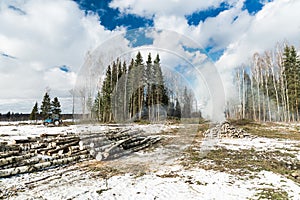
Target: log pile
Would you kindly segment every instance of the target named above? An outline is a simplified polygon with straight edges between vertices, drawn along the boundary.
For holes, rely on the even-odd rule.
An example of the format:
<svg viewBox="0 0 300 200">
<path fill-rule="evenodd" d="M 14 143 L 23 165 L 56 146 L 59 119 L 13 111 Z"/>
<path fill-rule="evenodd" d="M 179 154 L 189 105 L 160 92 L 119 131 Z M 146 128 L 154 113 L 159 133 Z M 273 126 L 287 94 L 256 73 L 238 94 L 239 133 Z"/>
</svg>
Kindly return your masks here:
<svg viewBox="0 0 300 200">
<path fill-rule="evenodd" d="M 22 173 L 26 173 L 44 169 L 51 167 L 57 166 L 80 160 L 89 158 L 89 152 L 85 149 L 80 149 L 79 144 L 80 138 L 74 134 L 65 135 L 61 134 L 51 135 L 44 134 L 40 136 L 34 138 L 30 138 L 14 139 L 11 143 L 3 142 L 0 145 L 0 177 L 5 177 Z"/>
<path fill-rule="evenodd" d="M 121 157 L 140 150 L 144 149 L 158 142 L 161 138 L 158 136 L 146 135 L 142 130 L 120 129 L 114 129 L 116 130 L 111 130 L 105 133 L 101 133 L 85 134 L 81 139 L 80 145 L 80 149 L 85 149 L 85 148 L 89 149 L 90 155 L 91 155 L 98 160 L 109 160 Z"/>
<path fill-rule="evenodd" d="M 32 138 L 24 138 L 14 139 L 11 143 L 3 142 L 0 143 L 0 177 L 6 177 L 18 174 L 32 172 L 70 163 L 73 162 L 93 157 L 99 160 L 108 160 L 121 157 L 146 148 L 158 142 L 161 138 L 157 136 L 145 135 L 143 131 L 120 128 L 115 128 L 106 132 L 98 133 L 81 133 L 80 137 L 74 134 L 43 134 L 38 137 Z"/>
<path fill-rule="evenodd" d="M 245 131 L 242 129 L 235 128 L 235 127 L 231 125 L 228 121 L 226 121 L 222 123 L 215 126 L 216 127 L 211 128 L 204 132 L 204 137 L 222 138 L 241 138 L 250 137 L 250 134 L 249 134 Z"/>
</svg>

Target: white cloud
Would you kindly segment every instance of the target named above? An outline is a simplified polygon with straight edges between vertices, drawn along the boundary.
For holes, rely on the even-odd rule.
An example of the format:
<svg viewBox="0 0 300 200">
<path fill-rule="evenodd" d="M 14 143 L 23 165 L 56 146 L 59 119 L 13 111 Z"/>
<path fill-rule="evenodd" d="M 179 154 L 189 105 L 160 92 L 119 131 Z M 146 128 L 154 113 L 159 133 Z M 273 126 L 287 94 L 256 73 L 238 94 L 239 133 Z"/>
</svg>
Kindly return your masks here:
<svg viewBox="0 0 300 200">
<path fill-rule="evenodd" d="M 64 0 L 38 0 L 16 1 L 1 0 L 0 5 L 0 52 L 17 58 L 15 59 L 0 55 L 0 99 L 34 99 L 39 101 L 44 92 L 46 87 L 51 87 L 51 96 L 65 97 L 70 96 L 69 91 L 74 85 L 77 72 L 83 64 L 86 52 L 97 47 L 96 46 L 119 31 L 109 31 L 99 24 L 99 16 L 90 14 L 85 16 L 84 11 L 80 10 L 75 2 Z M 70 72 L 64 72 L 58 69 L 63 65 L 69 66 Z M 6 112 L 6 110 L 0 110 L 0 112 Z M 18 9 L 12 9 L 13 6 Z M 27 112 L 32 108 L 30 107 Z"/>
<path fill-rule="evenodd" d="M 254 52 L 261 52 L 274 47 L 277 42 L 287 41 L 297 46 L 299 46 L 300 22 L 296 20 L 300 17 L 299 13 L 300 1 L 296 0 L 276 0 L 265 4 L 262 10 L 254 15 L 250 15 L 246 10 L 242 10 L 244 0 L 217 0 L 207 1 L 189 0 L 185 1 L 173 0 L 130 0 L 126 1 L 114 0 L 110 3 L 110 7 L 119 9 L 122 14 L 134 14 L 139 16 L 152 18 L 154 22 L 154 28 L 169 30 L 156 33 L 148 33 L 154 40 L 153 45 L 147 46 L 143 54 L 145 61 L 147 57 L 147 53 L 151 50 L 153 57 L 158 51 L 162 59 L 162 64 L 169 66 L 177 66 L 186 62 L 181 58 L 185 58 L 198 67 L 206 57 L 202 53 L 190 51 L 183 48 L 184 43 L 187 47 L 200 48 L 213 47 L 213 51 L 225 49 L 224 54 L 216 63 L 225 87 L 226 94 L 228 98 L 234 94 L 231 77 L 233 69 L 243 63 L 248 62 Z M 76 74 L 83 63 L 87 50 L 91 50 L 104 41 L 110 41 L 113 45 L 106 43 L 111 48 L 108 53 L 102 45 L 97 55 L 107 56 L 106 60 L 101 61 L 104 67 L 113 58 L 106 55 L 115 55 L 121 53 L 115 50 L 115 46 L 120 46 L 119 50 L 125 51 L 129 54 L 136 50 L 126 47 L 127 43 L 121 37 L 116 37 L 122 41 L 116 42 L 111 36 L 125 30 L 109 31 L 99 24 L 99 17 L 95 15 L 86 15 L 80 10 L 75 2 L 64 0 L 38 0 L 16 1 L 1 0 L 0 5 L 0 53 L 4 53 L 17 58 L 0 56 L 0 99 L 33 98 L 40 98 L 46 87 L 50 87 L 53 95 L 69 96 L 68 90 L 73 86 Z M 232 6 L 227 10 L 221 12 L 215 17 L 211 17 L 195 26 L 190 26 L 185 16 L 201 10 L 219 6 L 223 1 Z M 71 72 L 64 72 L 58 69 L 62 65 L 68 65 Z M 10 4 L 22 10 L 22 12 L 7 8 Z M 184 72 L 191 75 L 193 70 Z M 93 65 L 97 64 L 98 60 Z"/>
<path fill-rule="evenodd" d="M 300 34 L 300 22 L 296 20 L 300 17 L 300 14 L 298 10 L 300 6 L 300 1 L 292 0 L 278 0 L 273 2 L 266 4 L 262 10 L 256 14 L 250 24 L 247 30 L 237 35 L 236 39 L 231 42 L 228 46 L 224 54 L 217 63 L 218 66 L 224 70 L 231 69 L 240 65 L 243 63 L 247 63 L 254 53 L 257 52 L 261 53 L 266 50 L 273 49 L 277 42 L 289 41 L 288 42 L 298 47 L 300 40 L 299 36 Z"/>
<path fill-rule="evenodd" d="M 186 0 L 182 1 L 178 0 L 163 0 L 165 1 L 157 0 L 126 0 L 128 1 L 120 0 L 114 0 L 110 3 L 110 7 L 117 9 L 118 8 L 122 13 L 127 14 L 134 14 L 139 16 L 146 17 L 150 18 L 154 16 L 167 15 L 173 15 L 182 16 L 186 15 L 191 14 L 198 11 L 219 7 L 222 2 L 226 2 L 231 5 L 236 4 L 239 0 L 211 0 L 207 1 L 195 0 Z"/>
<path fill-rule="evenodd" d="M 250 15 L 246 10 L 242 10 L 244 4 L 244 0 L 221 1 L 175 1 L 170 0 L 164 1 L 142 1 L 134 0 L 128 1 L 114 0 L 109 6 L 119 9 L 122 13 L 150 17 L 154 20 L 154 28 L 171 30 L 186 36 L 190 38 L 204 48 L 213 47 L 212 51 L 225 49 L 224 53 L 219 60 L 215 63 L 221 76 L 225 90 L 227 99 L 235 95 L 232 83 L 232 76 L 234 68 L 244 63 L 248 63 L 254 52 L 262 52 L 266 50 L 271 49 L 279 42 L 287 41 L 292 44 L 298 47 L 300 43 L 299 37 L 300 33 L 299 11 L 300 5 L 300 1 L 296 0 L 275 0 L 271 2 L 263 1 L 264 6 L 258 13 Z M 185 16 L 194 12 L 212 7 L 217 7 L 222 2 L 226 2 L 233 7 L 221 12 L 215 17 L 210 17 L 195 26 L 189 25 Z M 154 42 L 160 43 L 169 47 L 189 58 L 189 53 L 181 48 L 183 46 L 176 45 L 172 38 L 166 36 L 164 37 L 156 37 Z"/>
</svg>

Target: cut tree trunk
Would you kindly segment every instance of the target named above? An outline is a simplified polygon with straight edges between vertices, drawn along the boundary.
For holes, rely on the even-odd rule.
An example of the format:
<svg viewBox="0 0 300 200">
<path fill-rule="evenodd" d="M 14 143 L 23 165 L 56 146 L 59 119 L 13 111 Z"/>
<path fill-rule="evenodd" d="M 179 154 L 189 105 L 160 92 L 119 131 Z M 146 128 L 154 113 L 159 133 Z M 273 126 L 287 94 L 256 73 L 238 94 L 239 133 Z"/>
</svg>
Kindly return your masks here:
<svg viewBox="0 0 300 200">
<path fill-rule="evenodd" d="M 0 170 L 0 178 L 14 175 L 23 173 L 27 173 L 43 169 L 50 167 L 56 166 L 58 165 L 65 164 L 82 159 L 84 159 L 88 157 L 87 155 L 78 155 L 80 156 L 69 157 L 55 160 L 47 162 L 37 163 L 38 164 L 24 166 Z"/>
</svg>

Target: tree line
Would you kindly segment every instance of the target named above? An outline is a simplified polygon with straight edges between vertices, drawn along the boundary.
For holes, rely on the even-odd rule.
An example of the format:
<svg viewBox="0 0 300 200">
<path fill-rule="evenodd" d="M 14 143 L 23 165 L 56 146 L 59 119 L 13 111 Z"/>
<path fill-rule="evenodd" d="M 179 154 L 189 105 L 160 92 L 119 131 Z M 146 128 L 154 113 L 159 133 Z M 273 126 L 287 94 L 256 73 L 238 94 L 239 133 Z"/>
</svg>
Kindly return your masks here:
<svg viewBox="0 0 300 200">
<path fill-rule="evenodd" d="M 130 120 L 143 120 L 158 121 L 167 118 L 179 119 L 182 117 L 190 117 L 192 110 L 192 99 L 190 93 L 186 87 L 182 103 L 180 102 L 179 97 L 174 97 L 171 90 L 166 87 L 161 67 L 159 54 L 158 53 L 153 61 L 150 52 L 145 63 L 140 52 L 138 52 L 135 57 L 131 59 L 129 63 L 127 63 L 119 58 L 107 67 L 106 73 L 102 85 L 101 90 L 100 88 L 93 102 L 91 97 L 87 101 L 87 107 L 90 112 L 92 118 L 94 118 L 101 122 L 123 121 Z"/>
<path fill-rule="evenodd" d="M 273 51 L 267 51 L 262 54 L 255 53 L 252 59 L 252 63 L 248 66 L 240 66 L 235 72 L 235 82 L 238 89 L 238 105 L 232 102 L 228 102 L 227 107 L 226 114 L 228 118 L 243 118 L 252 119 L 258 121 L 281 121 L 288 122 L 300 120 L 300 60 L 295 47 L 291 45 L 279 45 L 279 43 Z"/>
<path fill-rule="evenodd" d="M 50 95 L 46 92 L 43 98 L 43 100 L 40 107 L 40 111 L 39 113 L 38 103 L 36 102 L 32 109 L 32 110 L 29 117 L 30 120 L 36 120 L 41 117 L 44 119 L 51 117 L 51 115 L 58 115 L 60 118 L 62 112 L 60 103 L 57 97 L 53 97 L 55 98 L 51 101 Z"/>
</svg>

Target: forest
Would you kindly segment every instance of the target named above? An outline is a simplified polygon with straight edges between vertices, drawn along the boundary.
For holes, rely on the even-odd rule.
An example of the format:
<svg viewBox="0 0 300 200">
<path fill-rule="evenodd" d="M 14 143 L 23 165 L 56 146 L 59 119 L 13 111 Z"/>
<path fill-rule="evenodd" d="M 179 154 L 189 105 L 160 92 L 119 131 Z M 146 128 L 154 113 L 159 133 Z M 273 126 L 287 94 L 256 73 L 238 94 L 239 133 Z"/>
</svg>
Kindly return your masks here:
<svg viewBox="0 0 300 200">
<path fill-rule="evenodd" d="M 96 119 L 101 122 L 124 121 L 129 120 L 138 121 L 142 120 L 153 121 L 160 121 L 166 119 L 179 119 L 183 117 L 187 118 L 192 116 L 192 97 L 191 92 L 185 86 L 183 97 L 175 97 L 172 91 L 166 87 L 160 61 L 159 53 L 158 53 L 153 61 L 150 53 L 149 52 L 147 60 L 144 64 L 143 57 L 139 51 L 136 55 L 135 59 L 131 59 L 130 63 L 123 62 L 119 59 L 112 62 L 112 64 L 107 67 L 105 78 L 99 91 L 93 103 L 89 103 L 87 107 L 91 112 L 92 118 Z M 87 101 L 91 102 L 91 99 Z"/>
<path fill-rule="evenodd" d="M 143 120 L 154 121 L 159 121 L 163 119 L 175 119 L 195 117 L 201 117 L 201 112 L 196 108 L 194 103 L 196 98 L 192 95 L 192 91 L 185 86 L 181 93 L 177 95 L 172 91 L 166 87 L 165 78 L 162 71 L 159 54 L 158 53 L 153 61 L 150 52 L 145 63 L 141 54 L 139 51 L 134 60 L 133 57 L 129 63 L 123 62 L 119 58 L 108 66 L 106 72 L 101 88 L 94 99 L 91 98 L 87 100 L 87 107 L 90 112 L 91 117 L 101 122 L 124 121 L 128 120 L 137 121 Z M 237 97 L 227 99 L 224 111 L 226 119 L 247 119 L 257 121 L 277 121 L 292 122 L 300 120 L 300 61 L 295 47 L 287 44 L 278 44 L 273 50 L 267 51 L 261 54 L 255 53 L 249 63 L 236 68 L 233 72 L 233 83 L 236 89 Z"/>
<path fill-rule="evenodd" d="M 249 119 L 257 121 L 273 121 L 294 122 L 300 120 L 299 111 L 300 113 L 300 61 L 295 47 L 287 44 L 278 44 L 273 50 L 267 51 L 262 54 L 255 53 L 250 64 L 241 66 L 235 70 L 235 80 L 234 82 L 238 91 L 238 102 L 232 101 L 227 101 L 226 112 L 226 118 Z"/>
</svg>

